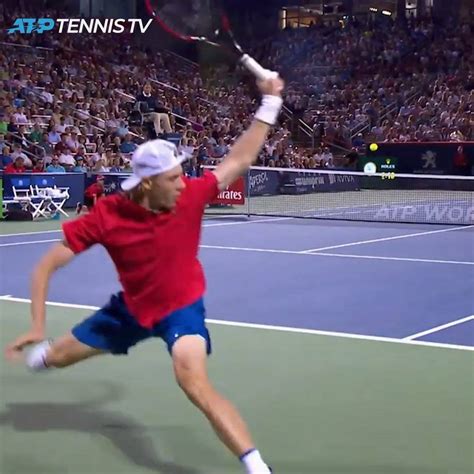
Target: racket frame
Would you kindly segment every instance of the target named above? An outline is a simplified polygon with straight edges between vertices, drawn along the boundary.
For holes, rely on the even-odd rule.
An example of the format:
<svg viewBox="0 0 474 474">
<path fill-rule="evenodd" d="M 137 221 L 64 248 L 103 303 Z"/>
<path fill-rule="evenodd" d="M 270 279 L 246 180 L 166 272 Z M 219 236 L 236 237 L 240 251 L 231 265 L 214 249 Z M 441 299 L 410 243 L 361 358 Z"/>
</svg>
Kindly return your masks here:
<svg viewBox="0 0 474 474">
<path fill-rule="evenodd" d="M 224 44 L 210 39 L 204 36 L 193 36 L 183 34 L 172 29 L 157 13 L 150 0 L 144 0 L 146 8 L 149 13 L 152 17 L 160 26 L 167 33 L 180 40 L 191 43 L 205 43 L 214 47 L 229 50 L 245 68 L 255 75 L 260 80 L 266 80 L 277 77 L 277 73 L 264 68 L 253 58 L 248 54 L 244 52 L 238 42 L 237 42 L 231 29 L 229 20 L 225 13 L 221 12 L 221 22 L 222 30 L 230 40 L 232 47 L 230 48 Z"/>
</svg>

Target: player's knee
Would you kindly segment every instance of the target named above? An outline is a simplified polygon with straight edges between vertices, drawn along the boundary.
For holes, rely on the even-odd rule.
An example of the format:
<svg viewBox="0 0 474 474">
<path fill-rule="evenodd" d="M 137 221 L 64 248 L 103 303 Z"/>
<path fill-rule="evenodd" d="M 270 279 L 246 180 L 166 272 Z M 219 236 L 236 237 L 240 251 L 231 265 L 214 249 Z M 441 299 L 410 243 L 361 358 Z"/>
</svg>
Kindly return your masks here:
<svg viewBox="0 0 474 474">
<path fill-rule="evenodd" d="M 199 376 L 191 371 L 178 369 L 176 372 L 176 379 L 178 384 L 191 402 L 200 408 L 205 409 L 213 391 L 212 387 L 206 377 Z"/>
<path fill-rule="evenodd" d="M 184 384 L 180 383 L 181 388 L 192 403 L 200 408 L 206 412 L 209 407 L 209 401 L 211 397 L 212 389 L 209 384 L 199 382 L 198 380 L 193 382 L 188 382 Z"/>
<path fill-rule="evenodd" d="M 178 384 L 190 400 L 196 405 L 205 411 L 210 399 L 214 392 L 208 377 L 206 366 L 206 341 L 200 337 L 192 336 L 186 336 L 179 339 L 175 344 L 172 351 L 175 376 Z"/>
</svg>

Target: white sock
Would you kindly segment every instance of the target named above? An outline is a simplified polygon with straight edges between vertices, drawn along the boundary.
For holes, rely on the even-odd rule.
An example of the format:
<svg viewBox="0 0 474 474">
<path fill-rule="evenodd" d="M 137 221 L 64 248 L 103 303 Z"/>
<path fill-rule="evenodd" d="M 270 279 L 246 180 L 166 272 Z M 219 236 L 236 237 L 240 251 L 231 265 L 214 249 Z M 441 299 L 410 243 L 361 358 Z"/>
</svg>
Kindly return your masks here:
<svg viewBox="0 0 474 474">
<path fill-rule="evenodd" d="M 262 458 L 258 450 L 254 449 L 249 451 L 240 457 L 241 462 L 245 465 L 247 474 L 270 474 L 271 472 L 270 468 L 265 463 Z"/>
<path fill-rule="evenodd" d="M 50 368 L 46 363 L 46 356 L 48 351 L 51 346 L 51 340 L 46 340 L 39 343 L 32 348 L 28 353 L 26 357 L 26 364 L 29 369 L 35 372 L 47 370 Z"/>
</svg>

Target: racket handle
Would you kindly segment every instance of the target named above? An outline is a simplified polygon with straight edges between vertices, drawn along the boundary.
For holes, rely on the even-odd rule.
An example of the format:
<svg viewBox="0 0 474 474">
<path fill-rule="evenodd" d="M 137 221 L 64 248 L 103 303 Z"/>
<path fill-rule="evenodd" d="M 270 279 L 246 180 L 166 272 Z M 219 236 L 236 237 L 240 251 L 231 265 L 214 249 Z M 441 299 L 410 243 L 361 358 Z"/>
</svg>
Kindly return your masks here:
<svg viewBox="0 0 474 474">
<path fill-rule="evenodd" d="M 259 79 L 264 80 L 275 78 L 277 77 L 277 73 L 264 68 L 260 65 L 257 61 L 247 54 L 245 54 L 241 57 L 240 61 L 243 65 Z"/>
</svg>

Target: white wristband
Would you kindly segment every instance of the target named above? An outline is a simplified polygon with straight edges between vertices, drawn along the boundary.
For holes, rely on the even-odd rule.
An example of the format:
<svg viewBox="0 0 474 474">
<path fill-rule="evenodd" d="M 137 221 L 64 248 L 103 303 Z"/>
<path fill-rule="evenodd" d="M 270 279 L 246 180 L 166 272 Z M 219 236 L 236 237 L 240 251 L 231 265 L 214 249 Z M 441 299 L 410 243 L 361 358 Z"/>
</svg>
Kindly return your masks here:
<svg viewBox="0 0 474 474">
<path fill-rule="evenodd" d="M 256 119 L 265 123 L 269 125 L 274 125 L 279 115 L 281 108 L 283 104 L 283 100 L 281 97 L 272 95 L 264 95 L 260 106 L 254 115 Z"/>
</svg>

